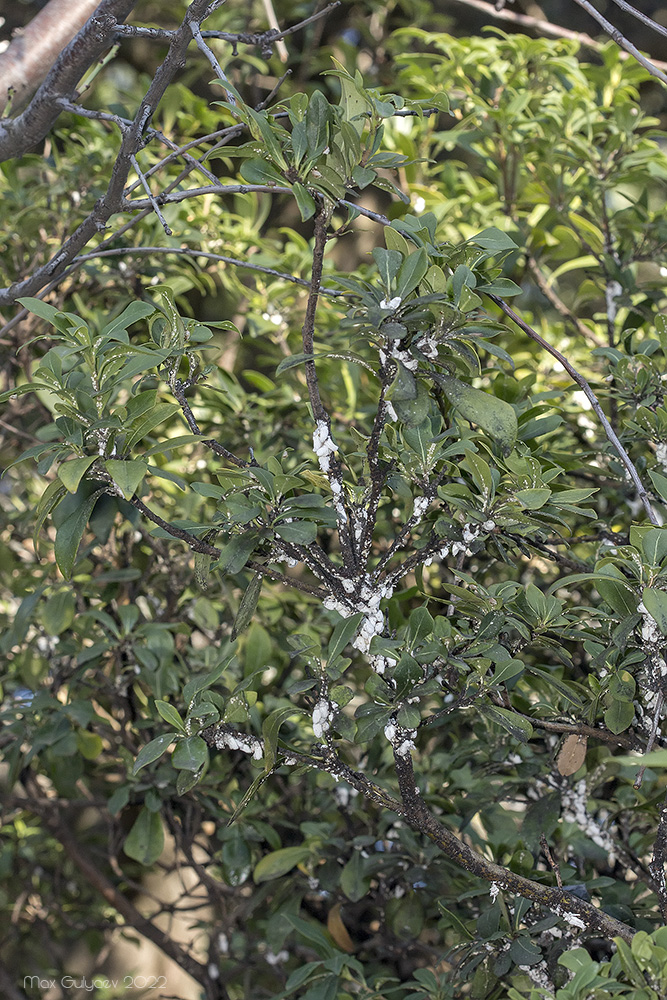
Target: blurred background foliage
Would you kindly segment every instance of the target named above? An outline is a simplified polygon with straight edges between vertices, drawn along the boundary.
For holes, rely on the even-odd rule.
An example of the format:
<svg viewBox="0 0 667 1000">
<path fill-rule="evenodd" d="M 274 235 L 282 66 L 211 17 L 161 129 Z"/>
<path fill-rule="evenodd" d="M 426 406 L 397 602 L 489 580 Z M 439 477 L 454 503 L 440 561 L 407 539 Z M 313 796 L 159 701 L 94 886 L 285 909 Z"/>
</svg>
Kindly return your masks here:
<svg viewBox="0 0 667 1000">
<path fill-rule="evenodd" d="M 426 595 L 435 621 L 413 647 L 437 641 L 451 656 L 446 688 L 454 702 L 492 663 L 481 641 L 509 634 L 528 671 L 496 683 L 496 705 L 537 722 L 531 732 L 493 712 L 441 711 L 418 748 L 420 790 L 446 826 L 513 871 L 547 881 L 554 875 L 539 848 L 542 833 L 553 846 L 566 887 L 639 930 L 631 946 L 572 948 L 575 929 L 511 896 L 498 901 L 392 814 L 374 808 L 326 774 L 283 766 L 260 786 L 234 825 L 228 820 L 262 770 L 249 755 L 213 751 L 204 769 L 172 756 L 133 774 L 137 752 L 166 729 L 155 699 L 187 711 L 184 685 L 197 677 L 226 721 L 258 733 L 270 712 L 285 710 L 287 740 L 308 742 L 308 722 L 287 711 L 309 689 L 315 662 L 290 640 L 296 633 L 320 644 L 337 618 L 310 595 L 266 583 L 251 626 L 232 644 L 231 631 L 251 572 L 196 574 L 190 551 L 149 526 L 126 501 L 105 495 L 97 502 L 71 579 L 65 581 L 54 563 L 54 535 L 77 509 L 68 497 L 34 537 L 35 518 L 54 455 L 14 465 L 22 450 L 56 441 L 54 396 L 47 389 L 9 399 L 1 416 L 0 557 L 6 789 L 0 860 L 4 963 L 24 975 L 146 976 L 146 953 L 122 951 L 120 941 L 146 932 L 138 914 L 151 915 L 164 995 L 252 997 L 542 997 L 548 981 L 562 1000 L 610 995 L 652 1000 L 667 991 L 667 942 L 646 871 L 664 794 L 663 769 L 648 770 L 636 791 L 634 765 L 613 755 L 640 745 L 647 732 L 632 703 L 638 686 L 651 692 L 637 593 L 662 590 L 664 553 L 644 542 L 637 502 L 587 403 L 561 367 L 489 307 L 492 350 L 452 338 L 450 364 L 517 410 L 520 452 L 505 460 L 479 429 L 448 414 L 449 462 L 459 462 L 461 441 L 472 442 L 492 470 L 501 537 L 480 542 L 459 565 L 436 561 L 408 578 L 388 610 L 393 631 L 404 640 Z M 339 97 L 331 56 L 374 86 L 417 100 L 448 94 L 452 113 L 388 121 L 383 146 L 407 159 L 391 177 L 409 202 L 374 187 L 358 200 L 395 221 L 428 218 L 439 243 L 454 248 L 492 226 L 510 236 L 519 249 L 500 255 L 495 279 L 516 283 L 521 314 L 591 380 L 661 510 L 667 497 L 667 413 L 665 409 L 665 185 L 664 92 L 609 42 L 597 54 L 568 41 L 528 41 L 479 28 L 490 21 L 468 7 L 420 3 L 347 3 L 288 39 L 290 70 L 276 99 L 320 90 L 334 103 Z M 86 260 L 47 296 L 97 330 L 137 298 L 155 304 L 158 286 L 168 285 L 182 313 L 213 329 L 203 360 L 217 367 L 193 403 L 201 425 L 239 455 L 282 461 L 291 475 L 312 432 L 300 368 L 275 375 L 280 362 L 301 350 L 300 327 L 308 291 L 302 285 L 226 263 L 164 253 L 170 247 L 223 255 L 308 280 L 312 263 L 311 228 L 290 196 L 252 193 L 187 200 L 165 207 L 171 238 L 151 212 L 108 247 L 123 253 Z M 7 285 L 49 259 L 106 188 L 118 141 L 107 124 L 63 114 L 41 150 L 2 166 L 0 261 Z M 187 428 L 171 413 L 146 441 L 157 445 L 151 503 L 168 520 L 216 526 L 212 495 L 179 484 L 235 484 L 197 443 L 163 447 Z M 154 124 L 180 143 L 226 125 L 209 65 L 195 56 L 160 107 Z M 325 398 L 348 454 L 371 424 L 378 390 L 363 365 L 329 356 L 318 365 Z M 91 86 L 87 105 L 130 117 L 158 62 L 161 44 L 133 38 Z M 324 284 L 337 292 L 336 276 L 378 282 L 371 248 L 383 245 L 380 227 L 363 217 L 329 246 Z M 2 332 L 4 391 L 27 381 L 53 343 L 50 330 L 34 313 Z M 267 98 L 285 69 L 276 56 L 220 44 L 216 51 L 232 82 L 250 106 Z M 393 538 L 414 507 L 419 448 L 388 437 L 383 458 L 404 463 L 380 512 L 378 539 Z M 316 350 L 373 357 L 359 314 L 331 295 L 317 314 Z M 482 524 L 487 473 L 481 463 L 460 462 L 458 487 L 442 498 L 452 532 L 460 512 Z M 560 722 L 605 726 L 618 742 L 591 739 L 585 761 L 571 778 L 555 765 Z M 388 788 L 394 780 L 390 747 L 381 737 L 356 744 L 350 760 Z M 227 32 L 265 29 L 263 6 L 227 4 L 219 16 Z M 135 11 L 136 23 L 177 26 L 187 5 L 143 3 Z M 583 12 L 571 3 L 523 10 L 596 34 Z M 344 675 L 356 704 L 369 697 L 369 668 L 358 655 Z M 242 161 L 225 147 L 212 151 L 206 165 L 220 178 L 236 178 Z M 314 5 L 275 3 L 281 25 L 309 17 Z M 33 15 L 35 4 L 15 4 L 5 15 L 7 30 Z M 626 34 L 649 51 L 656 43 L 631 21 Z M 179 175 L 172 164 L 155 175 L 164 188 Z M 100 1000 L 128 995 L 122 986 L 97 989 Z M 159 158 L 156 145 L 141 154 L 144 171 Z M 324 493 L 321 476 L 311 464 L 310 486 Z"/>
</svg>

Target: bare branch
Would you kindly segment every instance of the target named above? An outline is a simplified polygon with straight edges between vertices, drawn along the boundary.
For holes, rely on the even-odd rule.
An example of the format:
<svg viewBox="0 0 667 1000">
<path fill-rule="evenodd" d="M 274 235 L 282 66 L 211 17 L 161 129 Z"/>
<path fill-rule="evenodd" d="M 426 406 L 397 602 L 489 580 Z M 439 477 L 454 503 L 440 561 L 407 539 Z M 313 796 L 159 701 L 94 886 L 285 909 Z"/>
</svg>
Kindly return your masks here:
<svg viewBox="0 0 667 1000">
<path fill-rule="evenodd" d="M 650 521 L 658 527 L 661 523 L 652 507 L 649 496 L 633 462 L 613 429 L 588 381 L 574 368 L 564 355 L 551 345 L 534 330 L 501 299 L 490 293 L 488 297 L 497 304 L 504 314 L 514 321 L 527 335 L 561 363 L 573 380 L 584 392 L 604 429 L 606 435 L 622 462 L 635 488 Z"/>
<path fill-rule="evenodd" d="M 0 56 L 0 111 L 11 95 L 12 111 L 18 112 L 43 80 L 56 59 L 71 40 L 83 27 L 98 6 L 98 0 L 51 0 L 30 22 L 24 29 L 16 34 L 8 48 Z"/>
<path fill-rule="evenodd" d="M 573 0 L 577 4 L 589 13 L 603 28 L 617 45 L 635 58 L 650 74 L 663 83 L 667 85 L 667 74 L 657 67 L 657 65 L 646 57 L 609 21 L 587 0 Z"/>
<path fill-rule="evenodd" d="M 640 11 L 624 0 L 612 0 L 619 8 L 637 19 L 645 25 L 665 37 L 667 37 L 667 28 Z"/>
<path fill-rule="evenodd" d="M 135 5 L 135 0 L 102 0 L 93 15 L 62 52 L 34 97 L 24 112 L 15 118 L 0 120 L 0 162 L 22 155 L 42 140 L 59 116 L 61 99 L 72 100 L 77 96 L 76 88 L 84 72 L 111 46 L 119 22 L 125 19 Z"/>
<path fill-rule="evenodd" d="M 168 225 L 151 191 L 147 181 L 137 162 L 136 156 L 130 155 L 130 161 L 144 188 L 155 213 L 159 220 L 164 230 L 165 234 L 169 236 L 173 235 L 171 228 Z"/>
<path fill-rule="evenodd" d="M 485 0 L 456 0 L 456 2 L 478 10 L 496 20 L 508 21 L 522 28 L 532 30 L 541 35 L 549 37 L 564 38 L 575 41 L 589 49 L 599 51 L 603 48 L 602 44 L 588 34 L 557 25 L 531 15 L 527 15 L 504 9 L 495 8 Z M 652 65 L 661 69 L 667 70 L 667 62 L 654 59 Z M 622 57 L 629 58 L 629 53 L 621 53 Z"/>
<path fill-rule="evenodd" d="M 181 66 L 192 37 L 190 22 L 206 17 L 207 0 L 193 0 L 180 27 L 176 31 L 166 56 L 149 86 L 130 127 L 125 130 L 106 193 L 97 203 L 93 210 L 61 248 L 57 255 L 27 278 L 0 291 L 0 306 L 13 303 L 19 296 L 35 294 L 48 281 L 61 276 L 79 252 L 95 234 L 104 229 L 109 218 L 124 207 L 123 192 L 131 165 L 131 158 L 142 148 L 145 131 L 164 93 Z M 50 75 L 23 116 L 9 123 L 14 131 L 35 106 L 35 121 L 44 122 L 38 115 L 40 95 L 49 84 Z M 0 125 L 0 161 L 3 157 L 3 143 L 8 155 L 16 156 L 16 149 Z M 72 92 L 58 93 L 48 103 L 49 112 L 60 110 L 59 99 L 71 100 Z M 87 25 L 84 32 L 97 23 L 97 14 Z M 108 0 L 100 8 L 117 4 L 120 0 Z M 53 115 L 45 128 L 45 132 L 52 123 Z M 131 8 L 132 4 L 126 0 L 125 6 Z M 28 128 L 32 119 L 22 126 Z M 71 45 L 76 45 L 80 33 Z M 147 198 L 146 205 L 152 205 Z M 114 19 L 107 16 L 109 22 Z"/>
</svg>

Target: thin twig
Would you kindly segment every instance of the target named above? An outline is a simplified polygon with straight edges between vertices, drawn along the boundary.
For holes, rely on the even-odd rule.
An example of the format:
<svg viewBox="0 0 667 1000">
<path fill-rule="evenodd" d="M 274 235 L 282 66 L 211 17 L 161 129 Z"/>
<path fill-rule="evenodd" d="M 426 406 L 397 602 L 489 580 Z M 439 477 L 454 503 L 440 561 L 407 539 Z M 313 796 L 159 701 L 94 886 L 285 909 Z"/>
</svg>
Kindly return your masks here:
<svg viewBox="0 0 667 1000">
<path fill-rule="evenodd" d="M 276 50 L 281 61 L 286 62 L 288 58 L 288 52 L 283 40 L 277 37 L 280 33 L 280 28 L 273 5 L 272 0 L 263 0 L 264 8 L 270 28 L 275 32 L 276 44 Z"/>
<path fill-rule="evenodd" d="M 620 458 L 635 488 L 650 521 L 658 527 L 661 523 L 653 509 L 649 497 L 635 466 L 608 420 L 595 394 L 587 381 L 571 364 L 564 355 L 546 341 L 501 299 L 495 295 L 488 294 L 489 298 L 533 340 L 560 362 L 566 371 L 585 394 L 602 425 L 608 439 Z"/>
<path fill-rule="evenodd" d="M 540 837 L 540 845 L 548 864 L 555 876 L 558 888 L 562 889 L 563 885 L 559 865 L 555 860 L 550 849 L 544 833 L 542 833 Z"/>
<path fill-rule="evenodd" d="M 39 291 L 45 283 L 60 278 L 83 247 L 87 245 L 94 236 L 104 229 L 109 219 L 124 207 L 123 192 L 131 165 L 131 156 L 136 154 L 144 144 L 145 133 L 154 112 L 168 87 L 181 66 L 192 37 L 190 26 L 191 21 L 206 16 L 207 0 L 193 0 L 187 11 L 183 22 L 175 32 L 165 59 L 159 66 L 141 101 L 131 125 L 123 135 L 119 152 L 113 167 L 106 192 L 96 204 L 91 213 L 84 219 L 61 247 L 57 254 L 27 278 L 14 283 L 8 288 L 0 289 L 0 306 L 12 304 L 22 295 L 32 295 Z M 40 94 L 41 88 L 30 106 L 24 114 L 28 113 Z M 0 127 L 0 148 L 3 142 Z M 147 198 L 146 205 L 152 204 Z M 49 83 L 47 78 L 43 87 Z"/>
<path fill-rule="evenodd" d="M 566 28 L 533 16 L 519 13 L 505 9 L 499 10 L 484 0 L 455 0 L 455 2 L 460 3 L 478 10 L 496 20 L 508 21 L 520 27 L 530 29 L 541 35 L 568 39 L 576 42 L 585 47 L 598 52 L 603 49 L 603 44 L 586 33 Z M 667 62 L 652 59 L 653 65 L 663 69 L 667 69 Z M 620 54 L 622 58 L 629 58 L 628 53 L 624 52 Z"/>
<path fill-rule="evenodd" d="M 667 28 L 640 11 L 624 0 L 612 0 L 619 8 L 637 19 L 645 25 L 663 36 L 667 37 Z"/>
<path fill-rule="evenodd" d="M 119 256 L 129 256 L 155 253 L 181 255 L 195 258 L 204 258 L 212 261 L 224 263 L 269 275 L 310 289 L 310 281 L 271 268 L 253 264 L 248 261 L 208 252 L 199 249 L 178 247 L 141 247 L 124 247 L 90 252 L 76 257 L 72 264 L 80 265 L 89 260 L 106 257 Z M 333 297 L 343 296 L 350 293 L 328 288 L 322 288 L 320 293 Z"/>
<path fill-rule="evenodd" d="M 154 211 L 158 218 L 164 230 L 166 235 L 170 236 L 174 233 L 168 225 L 164 216 L 151 191 L 147 181 L 137 162 L 136 156 L 133 153 L 130 157 L 130 161 L 142 184 L 150 201 Z"/>
<path fill-rule="evenodd" d="M 228 102 L 234 106 L 238 103 L 236 97 L 228 88 L 230 83 L 227 77 L 214 54 L 203 38 L 198 24 L 194 20 L 191 24 L 192 33 L 198 47 L 205 56 L 211 65 L 219 80 L 222 82 Z"/>
<path fill-rule="evenodd" d="M 587 0 L 575 0 L 575 2 L 599 23 L 617 45 L 634 57 L 651 75 L 667 85 L 667 75 L 653 62 L 646 57 L 609 21 Z"/>
<path fill-rule="evenodd" d="M 592 342 L 598 347 L 604 346 L 604 342 L 590 329 L 570 310 L 547 280 L 533 254 L 529 250 L 525 252 L 527 266 L 538 287 L 556 310 L 566 321 L 570 323 L 583 338 Z"/>
</svg>

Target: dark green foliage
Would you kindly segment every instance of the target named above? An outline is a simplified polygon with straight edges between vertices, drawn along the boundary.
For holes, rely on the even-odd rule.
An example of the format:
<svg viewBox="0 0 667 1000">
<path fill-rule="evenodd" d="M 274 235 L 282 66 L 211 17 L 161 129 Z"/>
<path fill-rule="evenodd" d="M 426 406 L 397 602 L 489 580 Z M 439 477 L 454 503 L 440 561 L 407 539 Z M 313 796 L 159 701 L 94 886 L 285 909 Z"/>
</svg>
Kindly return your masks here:
<svg viewBox="0 0 667 1000">
<path fill-rule="evenodd" d="M 72 972 L 54 944 L 84 939 L 92 954 L 125 912 L 118 904 L 148 869 L 189 869 L 212 907 L 181 947 L 202 997 L 526 998 L 659 1000 L 667 989 L 663 748 L 640 762 L 648 743 L 664 746 L 659 724 L 667 664 L 667 456 L 665 270 L 667 161 L 657 120 L 643 116 L 638 91 L 648 74 L 607 46 L 595 64 L 585 63 L 575 43 L 493 35 L 462 39 L 405 24 L 382 41 L 391 58 L 391 85 L 365 82 L 347 42 L 336 47 L 333 70 L 322 49 L 298 53 L 309 86 L 285 84 L 266 108 L 251 93 L 279 64 L 248 48 L 213 85 L 174 83 L 153 121 L 180 146 L 195 139 L 216 177 L 205 195 L 164 199 L 168 236 L 151 210 L 124 235 L 118 256 L 100 256 L 104 232 L 91 239 L 83 262 L 47 296 L 17 299 L 28 311 L 5 371 L 3 426 L 16 426 L 25 451 L 5 439 L 0 559 L 6 812 L 0 861 L 5 948 L 22 975 Z M 65 238 L 61 200 L 78 191 L 70 223 L 76 226 L 103 191 L 115 154 L 103 121 L 60 118 L 50 162 L 33 155 L 3 164 L 0 185 L 7 211 L 17 213 L 23 257 L 40 265 Z M 607 437 L 589 398 L 540 344 L 507 320 L 495 302 L 504 301 L 589 381 L 618 438 Z M 175 191 L 184 163 L 151 140 L 139 156 L 156 191 Z M 54 921 L 47 930 L 17 899 L 26 882 Z M 114 83 L 103 74 L 93 89 L 93 107 L 117 104 Z M 583 749 L 573 775 L 565 767 L 560 737 Z M 214 27 L 242 31 L 238 10 L 224 6 Z M 132 115 L 143 84 L 133 70 L 124 114 Z M 648 493 L 645 506 L 628 478 L 623 449 Z M 7 247 L 2 257 L 11 280 L 27 275 Z M 145 207 L 139 181 L 131 180 L 135 214 Z M 112 890 L 89 883 L 95 865 Z M 79 895 L 64 900 L 60 871 Z"/>
</svg>

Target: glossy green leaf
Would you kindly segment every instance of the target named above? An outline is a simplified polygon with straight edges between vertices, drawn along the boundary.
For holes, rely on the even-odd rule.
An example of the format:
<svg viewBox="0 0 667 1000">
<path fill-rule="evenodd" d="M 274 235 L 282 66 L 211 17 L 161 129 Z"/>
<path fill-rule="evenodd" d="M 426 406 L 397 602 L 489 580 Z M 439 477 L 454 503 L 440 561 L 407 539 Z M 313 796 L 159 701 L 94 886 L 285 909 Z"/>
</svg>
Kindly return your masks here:
<svg viewBox="0 0 667 1000">
<path fill-rule="evenodd" d="M 172 766 L 177 769 L 197 772 L 206 765 L 208 758 L 208 747 L 204 740 L 198 736 L 195 735 L 179 740 L 171 758 Z"/>
<path fill-rule="evenodd" d="M 69 460 L 61 464 L 58 469 L 58 477 L 69 492 L 73 494 L 77 491 L 82 478 L 99 456 L 94 455 Z"/>
<path fill-rule="evenodd" d="M 104 466 L 114 482 L 122 492 L 124 498 L 129 501 L 137 491 L 147 471 L 147 463 L 142 460 L 133 460 L 127 461 L 123 460 L 109 459 L 104 462 Z"/>
<path fill-rule="evenodd" d="M 255 867 L 253 874 L 253 880 L 257 884 L 280 877 L 288 872 L 311 856 L 311 850 L 304 846 L 294 846 L 279 849 L 264 856 Z"/>
<path fill-rule="evenodd" d="M 487 717 L 505 729 L 516 739 L 525 744 L 533 735 L 533 729 L 532 725 L 528 719 L 524 718 L 509 710 L 495 706 L 484 705 L 481 710 Z"/>
<path fill-rule="evenodd" d="M 667 637 L 667 592 L 653 587 L 651 588 L 645 588 L 642 593 L 642 603 L 650 615 L 655 619 L 662 634 Z"/>
<path fill-rule="evenodd" d="M 343 651 L 346 646 L 352 639 L 355 635 L 364 616 L 363 613 L 359 612 L 341 620 L 335 626 L 327 647 L 327 663 L 332 663 Z"/>
<path fill-rule="evenodd" d="M 170 732 L 162 735 L 152 740 L 139 751 L 132 770 L 132 774 L 136 774 L 140 770 L 160 757 L 174 740 L 178 733 L 174 732 Z"/>
<path fill-rule="evenodd" d="M 167 702 L 157 699 L 155 703 L 157 709 L 160 715 L 165 721 L 173 726 L 178 732 L 185 732 L 185 727 L 182 718 L 176 709 Z"/>
</svg>

